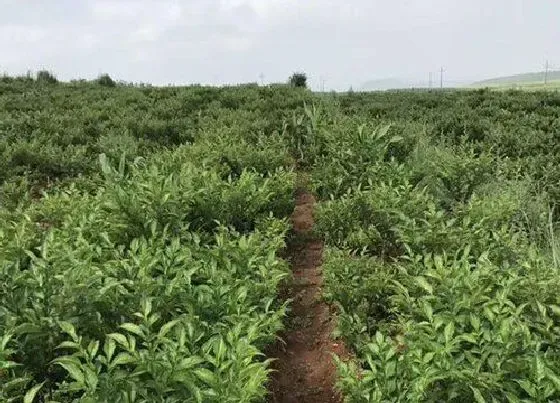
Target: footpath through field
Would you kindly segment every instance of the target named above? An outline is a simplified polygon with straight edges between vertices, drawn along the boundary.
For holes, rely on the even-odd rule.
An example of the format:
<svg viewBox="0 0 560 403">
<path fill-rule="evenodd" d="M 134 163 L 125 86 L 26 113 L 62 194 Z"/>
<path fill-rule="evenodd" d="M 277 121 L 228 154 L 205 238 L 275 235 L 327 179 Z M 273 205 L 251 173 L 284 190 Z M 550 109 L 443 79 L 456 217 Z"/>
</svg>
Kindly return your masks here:
<svg viewBox="0 0 560 403">
<path fill-rule="evenodd" d="M 289 255 L 291 260 L 293 273 L 293 282 L 287 291 L 288 297 L 292 298 L 291 311 L 287 319 L 286 330 L 281 336 L 283 340 L 279 341 L 269 356 L 277 360 L 271 365 L 274 370 L 271 381 L 269 402 L 274 403 L 333 403 L 343 401 L 335 389 L 336 370 L 332 358 L 332 353 L 343 355 L 344 347 L 330 338 L 335 324 L 329 306 L 321 299 L 322 272 L 321 268 L 323 248 L 323 241 L 313 238 L 312 231 L 314 223 L 313 214 L 315 199 L 311 193 L 303 189 L 298 189 L 296 197 L 296 206 L 291 218 L 295 235 L 289 246 Z"/>
</svg>

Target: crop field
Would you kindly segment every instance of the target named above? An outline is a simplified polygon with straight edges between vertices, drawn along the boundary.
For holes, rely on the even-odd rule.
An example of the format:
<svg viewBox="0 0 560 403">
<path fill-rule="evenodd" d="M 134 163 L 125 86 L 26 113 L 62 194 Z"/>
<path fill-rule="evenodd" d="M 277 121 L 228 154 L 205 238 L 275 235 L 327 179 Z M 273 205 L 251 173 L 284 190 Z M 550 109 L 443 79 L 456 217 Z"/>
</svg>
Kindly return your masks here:
<svg viewBox="0 0 560 403">
<path fill-rule="evenodd" d="M 0 402 L 217 402 L 314 401 L 311 392 L 293 400 L 275 399 L 271 382 L 275 374 L 275 356 L 269 353 L 281 334 L 290 350 L 290 332 L 306 332 L 296 298 L 286 298 L 285 291 L 294 285 L 292 250 L 302 239 L 292 214 L 302 190 L 314 195 L 313 222 L 306 236 L 320 241 L 321 264 L 318 303 L 325 305 L 334 324 L 330 337 L 343 345 L 345 353 L 333 356 L 336 402 L 560 402 L 560 235 L 557 203 L 560 199 L 560 93 L 482 90 L 324 94 L 287 86 L 177 87 L 106 87 L 93 83 L 47 83 L 6 77 L 0 80 Z"/>
</svg>

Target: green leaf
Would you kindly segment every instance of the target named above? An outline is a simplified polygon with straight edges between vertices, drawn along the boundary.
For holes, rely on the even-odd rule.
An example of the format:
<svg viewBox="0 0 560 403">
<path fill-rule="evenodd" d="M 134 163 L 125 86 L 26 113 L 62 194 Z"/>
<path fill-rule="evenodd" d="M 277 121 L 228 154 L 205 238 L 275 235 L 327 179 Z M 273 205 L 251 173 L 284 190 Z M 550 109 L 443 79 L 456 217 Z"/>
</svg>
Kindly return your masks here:
<svg viewBox="0 0 560 403">
<path fill-rule="evenodd" d="M 549 307 L 554 314 L 558 316 L 560 316 L 560 306 L 556 305 L 549 305 Z"/>
<path fill-rule="evenodd" d="M 5 350 L 7 345 L 11 339 L 13 335 L 12 333 L 6 333 L 8 334 L 4 334 L 0 342 L 0 351 L 3 350 Z"/>
<path fill-rule="evenodd" d="M 91 341 L 88 346 L 88 349 L 87 349 L 92 359 L 96 356 L 99 346 L 99 341 L 95 340 L 96 341 Z"/>
<path fill-rule="evenodd" d="M 426 279 L 425 277 L 420 276 L 415 278 L 416 283 L 426 291 L 430 294 L 433 294 L 433 288 Z"/>
<path fill-rule="evenodd" d="M 23 403 L 32 403 L 35 398 L 35 397 L 38 392 L 43 386 L 45 382 L 36 385 L 27 391 L 24 397 Z"/>
<path fill-rule="evenodd" d="M 174 320 L 164 324 L 161 328 L 158 334 L 158 337 L 161 338 L 165 337 L 165 336 L 176 324 L 180 322 L 180 320 Z"/>
<path fill-rule="evenodd" d="M 81 347 L 79 343 L 77 343 L 70 341 L 65 341 L 61 343 L 55 348 L 60 349 L 66 348 L 69 349 L 77 350 Z"/>
<path fill-rule="evenodd" d="M 147 298 L 142 301 L 143 313 L 144 317 L 148 317 L 151 312 L 152 308 L 152 300 L 151 298 Z"/>
<path fill-rule="evenodd" d="M 385 374 L 387 378 L 392 378 L 395 376 L 396 372 L 396 361 L 390 361 L 385 364 Z"/>
<path fill-rule="evenodd" d="M 119 326 L 122 328 L 128 331 L 128 332 L 133 333 L 139 336 L 143 337 L 144 335 L 143 331 L 142 330 L 138 325 L 131 323 L 126 323 Z"/>
<path fill-rule="evenodd" d="M 63 321 L 59 321 L 59 325 L 63 331 L 65 333 L 71 336 L 73 340 L 73 341 L 77 342 L 78 341 L 78 337 L 75 331 L 74 327 L 71 323 Z"/>
<path fill-rule="evenodd" d="M 80 366 L 65 357 L 62 357 L 55 360 L 55 364 L 56 363 L 64 368 L 70 375 L 75 381 L 83 385 L 84 385 L 85 381 L 84 375 L 80 368 Z"/>
<path fill-rule="evenodd" d="M 210 386 L 211 386 L 215 385 L 216 381 L 216 377 L 215 377 L 214 373 L 207 369 L 203 368 L 199 368 L 199 369 L 194 370 L 195 375 L 201 380 Z"/>
<path fill-rule="evenodd" d="M 472 334 L 464 334 L 460 336 L 460 339 L 471 343 L 474 344 L 478 344 L 479 341 L 478 340 L 476 336 Z"/>
<path fill-rule="evenodd" d="M 8 369 L 17 367 L 22 365 L 23 364 L 19 364 L 12 361 L 8 361 L 0 360 L 0 369 Z"/>
<path fill-rule="evenodd" d="M 119 344 L 125 348 L 125 349 L 129 349 L 129 344 L 127 339 L 126 336 L 123 335 L 118 333 L 111 333 L 106 336 L 114 340 Z"/>
<path fill-rule="evenodd" d="M 40 333 L 42 329 L 40 328 L 42 327 L 32 324 L 28 323 L 24 323 L 24 324 L 18 326 L 14 329 L 14 333 L 17 334 L 29 334 Z"/>
<path fill-rule="evenodd" d="M 181 360 L 179 364 L 177 365 L 176 369 L 177 371 L 186 370 L 191 368 L 205 361 L 204 360 L 203 358 L 198 356 L 190 356 Z"/>
<path fill-rule="evenodd" d="M 481 323 L 479 317 L 472 314 L 470 316 L 470 321 L 471 325 L 475 331 L 479 331 Z"/>
<path fill-rule="evenodd" d="M 107 338 L 105 343 L 104 346 L 104 351 L 108 361 L 110 361 L 114 353 L 116 346 L 115 342 L 113 339 L 109 338 Z"/>
<path fill-rule="evenodd" d="M 428 301 L 423 301 L 422 308 L 424 313 L 430 322 L 432 322 L 433 318 L 433 309 L 431 305 Z"/>
<path fill-rule="evenodd" d="M 560 377 L 555 374 L 553 370 L 547 369 L 546 371 L 546 375 L 548 379 L 549 379 L 553 382 L 555 387 L 557 391 L 560 391 Z"/>
<path fill-rule="evenodd" d="M 84 373 L 87 384 L 90 389 L 95 390 L 97 387 L 98 381 L 98 377 L 96 373 L 91 369 L 87 367 L 84 367 Z"/>
<path fill-rule="evenodd" d="M 449 322 L 445 327 L 444 331 L 444 335 L 446 343 L 448 343 L 452 338 L 455 330 L 455 326 L 454 322 Z"/>
<path fill-rule="evenodd" d="M 99 155 L 98 159 L 103 173 L 106 175 L 110 174 L 112 171 L 112 169 L 108 162 L 106 154 L 103 153 Z"/>
<path fill-rule="evenodd" d="M 435 354 L 434 352 L 429 352 L 425 354 L 423 358 L 423 363 L 427 364 L 427 363 L 431 362 Z"/>
<path fill-rule="evenodd" d="M 476 402 L 479 403 L 486 403 L 486 401 L 483 396 L 479 389 L 475 388 L 476 387 L 471 387 L 471 389 L 473 392 L 473 396 Z"/>
<path fill-rule="evenodd" d="M 537 391 L 532 383 L 528 380 L 524 379 L 525 380 L 516 380 L 516 381 L 521 387 L 524 391 L 528 393 L 530 397 L 535 398 L 537 397 Z"/>
<path fill-rule="evenodd" d="M 134 363 L 136 360 L 131 354 L 123 352 L 120 352 L 111 363 L 112 366 L 122 365 L 127 364 Z"/>
<path fill-rule="evenodd" d="M 434 256 L 434 264 L 436 268 L 436 269 L 441 271 L 443 269 L 444 265 L 442 256 L 438 255 Z"/>
</svg>

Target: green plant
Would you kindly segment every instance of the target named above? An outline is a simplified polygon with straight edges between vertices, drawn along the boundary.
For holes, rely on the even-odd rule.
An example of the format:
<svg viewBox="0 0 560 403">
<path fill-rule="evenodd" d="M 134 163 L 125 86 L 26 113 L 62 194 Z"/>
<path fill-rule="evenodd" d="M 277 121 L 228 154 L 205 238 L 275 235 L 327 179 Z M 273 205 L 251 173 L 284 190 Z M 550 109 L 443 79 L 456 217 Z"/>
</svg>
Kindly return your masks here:
<svg viewBox="0 0 560 403">
<path fill-rule="evenodd" d="M 295 72 L 290 76 L 289 81 L 290 85 L 297 88 L 306 88 L 307 86 L 307 77 L 305 73 L 301 72 Z"/>
<path fill-rule="evenodd" d="M 99 76 L 96 81 L 97 83 L 98 84 L 105 87 L 114 87 L 116 86 L 116 82 L 107 74 L 103 74 Z"/>
<path fill-rule="evenodd" d="M 49 71 L 45 70 L 42 70 L 37 72 L 36 77 L 36 81 L 50 84 L 54 84 L 58 83 L 58 81 L 55 75 Z"/>
</svg>

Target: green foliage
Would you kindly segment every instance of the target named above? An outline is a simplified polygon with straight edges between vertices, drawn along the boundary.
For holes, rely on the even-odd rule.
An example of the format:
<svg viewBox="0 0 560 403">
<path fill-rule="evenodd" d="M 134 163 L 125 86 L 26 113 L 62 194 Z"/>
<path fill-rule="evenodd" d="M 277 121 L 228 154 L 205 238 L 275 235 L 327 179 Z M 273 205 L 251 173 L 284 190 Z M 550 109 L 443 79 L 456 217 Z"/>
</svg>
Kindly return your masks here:
<svg viewBox="0 0 560 403">
<path fill-rule="evenodd" d="M 560 391 L 556 370 L 558 366 L 557 336 L 558 302 L 552 287 L 558 286 L 557 273 L 536 260 L 504 270 L 483 257 L 473 265 L 466 257 L 470 253 L 466 249 L 463 254 L 454 259 L 439 256 L 429 257 L 392 269 L 392 278 L 388 280 L 388 273 L 381 268 L 368 272 L 362 282 L 375 285 L 371 293 L 366 291 L 360 307 L 351 300 L 350 307 L 352 316 L 344 320 L 349 334 L 362 334 L 355 343 L 363 368 L 340 363 L 342 378 L 340 384 L 347 397 L 353 401 L 551 401 L 559 399 Z M 331 259 L 330 276 L 334 285 L 343 275 L 344 265 Z M 365 308 L 380 305 L 389 313 L 384 317 L 375 316 Z M 542 289 L 542 278 L 537 273 L 543 270 L 548 273 L 550 287 Z"/>
<path fill-rule="evenodd" d="M 200 150 L 212 150 L 217 147 L 227 153 L 223 159 L 232 162 L 232 170 L 239 174 L 240 166 L 234 160 L 248 158 L 246 167 L 255 166 L 259 172 L 275 169 L 277 163 L 283 166 L 291 165 L 284 139 L 280 138 L 283 119 L 302 108 L 303 101 L 312 94 L 281 88 L 236 87 L 226 88 L 191 87 L 181 88 L 149 88 L 119 87 L 118 91 L 84 82 L 52 86 L 37 86 L 28 81 L 14 80 L 0 83 L 0 187 L 5 183 L 21 183 L 25 180 L 29 191 L 37 196 L 41 190 L 58 186 L 65 186 L 78 180 L 85 182 L 98 175 L 97 158 L 102 152 L 113 162 L 117 162 L 125 152 L 129 163 L 137 157 L 145 157 L 164 148 L 173 148 L 198 140 L 214 144 L 211 148 L 198 144 Z M 249 150 L 257 146 L 261 151 L 259 158 Z"/>
<path fill-rule="evenodd" d="M 289 82 L 292 87 L 301 88 L 306 88 L 307 86 L 307 77 L 305 73 L 301 72 L 295 72 L 290 76 L 289 81 Z"/>
<path fill-rule="evenodd" d="M 325 277 L 324 297 L 338 308 L 337 335 L 343 337 L 355 358 L 347 362 L 338 359 L 339 387 L 348 402 L 399 402 L 403 401 L 450 402 L 503 402 L 555 401 L 560 399 L 558 344 L 560 337 L 558 282 L 558 221 L 549 206 L 559 202 L 555 163 L 560 152 L 550 131 L 560 110 L 544 106 L 548 95 L 499 94 L 481 91 L 436 94 L 401 93 L 345 95 L 313 113 L 299 116 L 297 133 L 307 141 L 301 143 L 302 164 L 311 170 L 313 187 L 322 200 L 316 210 L 316 231 L 328 244 L 323 270 Z M 368 115 L 377 118 L 372 122 L 363 122 Z M 391 127 L 383 123 L 393 120 Z"/>
<path fill-rule="evenodd" d="M 110 74 L 102 74 L 97 78 L 96 83 L 104 87 L 116 87 L 116 82 L 108 75 Z"/>
<path fill-rule="evenodd" d="M 560 199 L 559 94 L 476 91 L 353 93 L 324 96 L 283 86 L 157 88 L 144 85 L 111 87 L 86 82 L 38 86 L 31 76 L 0 79 L 0 401 L 167 402 L 264 401 L 269 362 L 261 354 L 281 328 L 287 305 L 278 299 L 278 288 L 288 275 L 287 265 L 279 256 L 289 232 L 288 216 L 294 207 L 295 167 L 309 172 L 311 187 L 320 200 L 315 213 L 316 233 L 326 241 L 324 298 L 338 308 L 337 332 L 354 354 L 350 362 L 337 361 L 340 388 L 348 402 L 448 401 L 453 402 L 527 402 L 560 400 L 560 372 L 559 223 L 556 205 Z"/>
<path fill-rule="evenodd" d="M 287 274 L 286 265 L 275 255 L 284 245 L 287 223 L 273 216 L 284 217 L 291 204 L 294 178 L 292 174 L 279 171 L 268 178 L 244 170 L 238 180 L 222 180 L 216 172 L 195 167 L 185 159 L 189 154 L 179 149 L 127 166 L 123 158 L 117 169 L 101 158 L 105 181 L 94 196 L 74 191 L 51 196 L 21 212 L 20 223 L 9 216 L 2 222 L 0 272 L 2 318 L 0 328 L 7 336 L 2 366 L 10 370 L 7 380 L 30 379 L 48 384 L 48 398 L 64 402 L 77 395 L 86 401 L 215 401 L 248 401 L 263 395 L 268 363 L 259 359 L 261 349 L 273 340 L 281 325 L 284 307 L 275 301 L 278 284 Z M 5 396 L 16 397 L 7 389 L 1 389 Z"/>
<path fill-rule="evenodd" d="M 54 84 L 58 83 L 58 81 L 55 75 L 49 71 L 45 70 L 42 70 L 37 72 L 36 77 L 37 82 L 40 82 L 50 84 Z"/>
<path fill-rule="evenodd" d="M 232 113 L 214 104 L 201 114 L 186 99 L 199 93 L 206 102 L 213 97 L 240 106 L 268 111 L 269 116 L 282 116 L 259 96 L 260 88 L 238 89 L 234 95 L 204 88 L 176 93 L 158 90 L 146 95 L 137 89 L 118 88 L 118 96 L 108 98 L 107 107 L 96 103 L 110 94 L 90 84 L 79 84 L 92 102 L 76 119 L 58 104 L 60 114 L 37 121 L 37 136 L 29 133 L 16 143 L 6 143 L 5 154 L 22 169 L 8 172 L 3 182 L 0 222 L 0 401 L 167 402 L 263 401 L 270 362 L 263 357 L 264 348 L 276 339 L 287 305 L 278 299 L 278 286 L 288 275 L 287 264 L 278 256 L 290 227 L 286 218 L 293 209 L 294 179 L 288 145 L 278 133 L 268 132 L 275 123 L 257 112 L 239 111 Z M 175 108 L 174 114 L 192 108 L 184 117 L 169 120 L 169 110 L 156 108 L 135 127 L 125 113 L 135 107 L 151 105 L 154 97 Z M 66 144 L 67 158 L 53 144 L 64 140 L 51 132 L 62 121 L 70 131 L 83 126 L 84 143 L 72 148 Z M 30 182 L 43 175 L 53 179 L 38 195 Z M 70 173 L 64 158 L 82 164 Z M 186 130 L 184 122 L 196 122 L 198 130 Z M 109 117 L 108 108 L 116 105 L 118 118 Z M 24 125 L 14 111 L 9 121 Z M 67 177 L 65 184 L 53 178 Z"/>
</svg>

